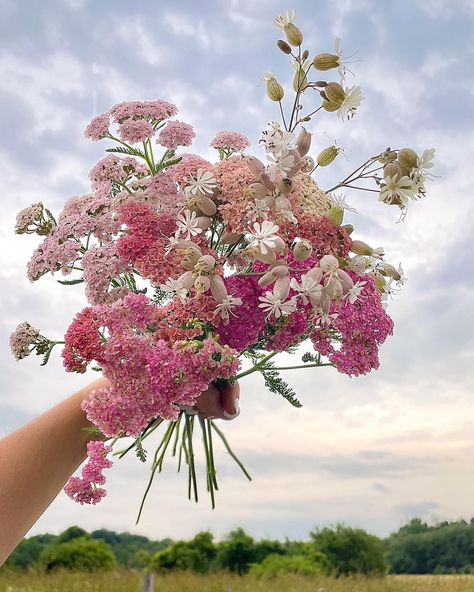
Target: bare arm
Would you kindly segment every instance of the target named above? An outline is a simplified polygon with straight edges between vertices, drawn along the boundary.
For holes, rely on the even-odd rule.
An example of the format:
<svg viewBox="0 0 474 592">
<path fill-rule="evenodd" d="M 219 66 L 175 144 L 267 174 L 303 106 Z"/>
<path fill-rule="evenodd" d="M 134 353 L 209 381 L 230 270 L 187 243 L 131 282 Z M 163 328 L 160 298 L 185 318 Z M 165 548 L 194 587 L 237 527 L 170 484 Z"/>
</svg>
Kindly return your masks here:
<svg viewBox="0 0 474 592">
<path fill-rule="evenodd" d="M 70 477 L 86 457 L 86 447 L 88 440 L 98 438 L 81 429 L 91 425 L 80 407 L 81 403 L 93 389 L 108 385 L 106 379 L 99 379 L 11 434 L 0 440 L 0 566 L 57 495 Z M 202 394 L 195 408 L 202 415 L 231 419 L 238 410 L 239 389 L 237 384 L 227 387 L 221 394 L 213 385 Z"/>
</svg>

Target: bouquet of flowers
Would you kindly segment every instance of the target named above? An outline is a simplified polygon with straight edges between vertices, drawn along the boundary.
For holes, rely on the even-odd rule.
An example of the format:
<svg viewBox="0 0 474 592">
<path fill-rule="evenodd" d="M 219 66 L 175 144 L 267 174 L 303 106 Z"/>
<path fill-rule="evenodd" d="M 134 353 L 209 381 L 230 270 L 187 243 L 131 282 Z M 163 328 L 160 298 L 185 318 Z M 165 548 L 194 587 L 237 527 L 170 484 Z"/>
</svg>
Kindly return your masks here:
<svg viewBox="0 0 474 592">
<path fill-rule="evenodd" d="M 11 335 L 11 349 L 18 360 L 35 351 L 46 364 L 55 345 L 63 344 L 62 357 L 66 371 L 83 373 L 89 368 L 103 372 L 110 386 L 94 390 L 82 406 L 99 437 L 88 444 L 88 464 L 65 486 L 66 493 L 80 503 L 97 503 L 105 495 L 103 470 L 111 466 L 110 456 L 116 442 L 125 436 L 134 439 L 127 448 L 113 453 L 120 457 L 132 449 L 145 462 L 144 440 L 161 425 L 165 432 L 151 464 L 151 478 L 161 470 L 167 450 L 188 468 L 188 493 L 198 500 L 194 436 L 197 431 L 204 444 L 207 487 L 213 503 L 217 483 L 212 439 L 218 437 L 248 477 L 215 421 L 194 415 L 192 409 L 201 393 L 214 383 L 218 388 L 254 372 L 261 373 L 268 388 L 299 408 L 301 402 L 279 374 L 289 369 L 330 366 L 353 377 L 378 368 L 378 348 L 392 332 L 393 324 L 385 310 L 386 300 L 404 281 L 402 270 L 385 261 L 383 251 L 353 237 L 354 226 L 343 223 L 347 204 L 338 189 L 366 190 L 405 216 L 409 203 L 423 196 L 435 150 L 386 149 L 371 157 L 328 190 L 320 187 L 315 179 L 319 168 L 330 165 L 342 150 L 335 144 L 310 157 L 312 134 L 303 126 L 324 113 L 349 121 L 356 113 L 364 96 L 359 86 L 346 86 L 347 67 L 337 39 L 335 52 L 312 56 L 303 46 L 303 33 L 295 24 L 292 10 L 274 20 L 287 37 L 276 43 L 295 68 L 290 110 L 284 102 L 286 90 L 270 72 L 265 77 L 266 93 L 278 108 L 282 121 L 270 123 L 260 135 L 260 158 L 244 154 L 250 143 L 242 133 L 221 130 L 209 144 L 219 152 L 217 163 L 179 149 L 190 146 L 195 136 L 192 126 L 176 119 L 177 107 L 163 100 L 125 102 L 92 119 L 84 134 L 93 141 L 111 140 L 107 155 L 90 170 L 91 193 L 69 198 L 57 220 L 42 203 L 36 203 L 17 214 L 16 233 L 36 233 L 44 238 L 28 264 L 28 278 L 34 282 L 47 273 L 62 274 L 61 285 L 83 285 L 90 305 L 77 313 L 61 341 L 50 340 L 25 321 Z M 280 352 L 295 353 L 302 342 L 312 342 L 313 353 L 305 353 L 297 365 L 279 367 L 274 359 Z M 333 70 L 339 81 L 319 80 Z M 252 363 L 248 369 L 240 370 L 244 357 Z"/>
</svg>

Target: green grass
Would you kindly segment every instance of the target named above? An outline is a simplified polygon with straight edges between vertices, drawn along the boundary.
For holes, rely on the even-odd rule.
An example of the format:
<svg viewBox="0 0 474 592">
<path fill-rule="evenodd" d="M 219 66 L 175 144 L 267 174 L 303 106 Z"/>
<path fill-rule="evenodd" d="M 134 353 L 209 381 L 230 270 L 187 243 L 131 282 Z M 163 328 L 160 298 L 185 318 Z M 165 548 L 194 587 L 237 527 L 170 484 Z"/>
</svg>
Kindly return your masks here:
<svg viewBox="0 0 474 592">
<path fill-rule="evenodd" d="M 249 576 L 239 577 L 226 574 L 201 576 L 185 573 L 156 577 L 155 592 L 317 592 L 474 592 L 474 576 L 388 576 L 384 578 L 345 578 L 337 579 L 322 577 L 282 576 L 271 579 L 259 579 Z M 140 592 L 141 574 L 125 571 L 91 574 L 62 572 L 48 575 L 39 572 L 21 573 L 11 573 L 0 570 L 0 592 Z"/>
</svg>

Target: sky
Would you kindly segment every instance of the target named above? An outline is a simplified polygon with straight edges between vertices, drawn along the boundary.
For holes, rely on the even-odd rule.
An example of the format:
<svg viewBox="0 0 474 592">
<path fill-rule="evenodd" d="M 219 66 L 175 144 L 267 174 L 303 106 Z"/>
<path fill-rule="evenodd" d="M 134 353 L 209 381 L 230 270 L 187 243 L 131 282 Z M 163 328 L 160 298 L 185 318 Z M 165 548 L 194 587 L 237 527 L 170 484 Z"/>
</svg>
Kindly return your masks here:
<svg viewBox="0 0 474 592">
<path fill-rule="evenodd" d="M 304 538 L 313 527 L 343 522 L 385 536 L 415 515 L 431 521 L 474 516 L 473 358 L 474 354 L 471 308 L 474 290 L 472 172 L 474 148 L 474 2 L 470 0 L 402 0 L 391 2 L 370 0 L 298 1 L 263 0 L 127 2 L 123 0 L 51 0 L 47 2 L 0 0 L 2 49 L 0 53 L 0 165 L 3 187 L 0 227 L 0 373 L 0 435 L 10 432 L 96 377 L 65 374 L 58 355 L 43 369 L 35 357 L 16 363 L 8 349 L 8 336 L 19 322 L 28 320 L 48 336 L 61 337 L 75 313 L 86 304 L 80 286 L 62 287 L 50 276 L 30 285 L 24 269 L 39 237 L 13 235 L 16 212 L 39 199 L 57 214 L 68 197 L 88 192 L 88 172 L 107 146 L 85 140 L 82 131 L 91 118 L 120 101 L 162 98 L 178 105 L 180 120 L 193 124 L 198 137 L 192 150 L 215 160 L 208 143 L 221 128 L 239 131 L 251 138 L 254 154 L 259 155 L 258 138 L 265 125 L 279 115 L 266 97 L 262 74 L 271 69 L 290 91 L 292 73 L 286 57 L 274 46 L 281 33 L 271 22 L 282 11 L 293 8 L 311 54 L 333 51 L 335 36 L 341 37 L 344 54 L 352 57 L 350 84 L 361 84 L 366 98 L 353 121 L 343 123 L 329 113 L 307 124 L 313 134 L 313 156 L 335 139 L 345 154 L 315 179 L 326 188 L 387 147 L 436 148 L 436 179 L 428 184 L 427 197 L 410 207 L 406 220 L 397 224 L 398 212 L 378 203 L 372 194 L 346 193 L 347 199 L 360 213 L 348 215 L 358 238 L 385 249 L 389 261 L 401 262 L 409 281 L 388 307 L 395 324 L 394 335 L 381 348 L 381 369 L 364 377 L 350 378 L 328 368 L 294 371 L 286 376 L 305 406 L 296 410 L 269 392 L 255 375 L 242 379 L 241 416 L 224 426 L 229 439 L 254 478 L 249 484 L 223 450 L 216 451 L 221 488 L 213 512 L 203 490 L 199 505 L 187 501 L 185 474 L 177 475 L 173 458 L 156 481 L 139 525 L 134 525 L 137 509 L 149 472 L 134 456 L 115 464 L 108 477 L 108 496 L 98 507 L 78 506 L 61 493 L 30 533 L 58 532 L 70 525 L 132 531 L 154 538 L 187 537 L 210 527 L 218 538 L 239 524 L 255 536 Z"/>
</svg>

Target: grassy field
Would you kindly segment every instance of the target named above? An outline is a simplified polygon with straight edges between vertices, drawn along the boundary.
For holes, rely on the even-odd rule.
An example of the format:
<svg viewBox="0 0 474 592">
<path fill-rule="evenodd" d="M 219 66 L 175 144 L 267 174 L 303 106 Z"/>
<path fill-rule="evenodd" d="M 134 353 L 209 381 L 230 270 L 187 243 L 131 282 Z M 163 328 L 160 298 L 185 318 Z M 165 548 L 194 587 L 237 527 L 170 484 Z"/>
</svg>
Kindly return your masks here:
<svg viewBox="0 0 474 592">
<path fill-rule="evenodd" d="M 312 592 L 474 592 L 474 576 L 389 576 L 381 579 L 359 578 L 334 579 L 321 577 L 282 576 L 274 579 L 258 579 L 248 576 L 240 577 L 223 574 L 223 575 L 200 576 L 187 574 L 157 576 L 155 588 L 156 592 Z M 0 572 L 0 592 L 140 592 L 141 574 L 122 571 L 102 574 L 62 573 L 47 575 L 39 573 L 19 574 Z"/>
</svg>

